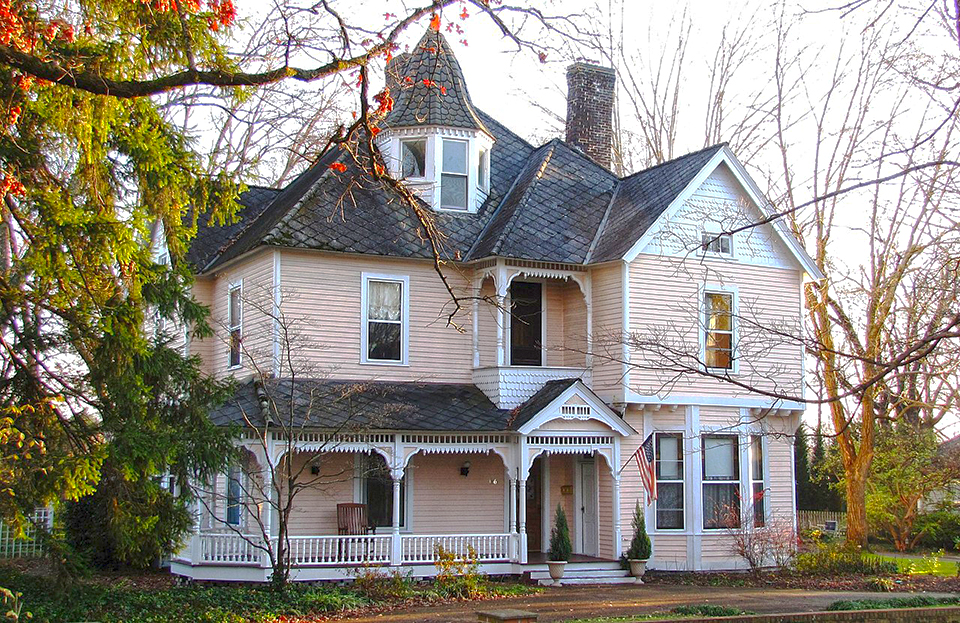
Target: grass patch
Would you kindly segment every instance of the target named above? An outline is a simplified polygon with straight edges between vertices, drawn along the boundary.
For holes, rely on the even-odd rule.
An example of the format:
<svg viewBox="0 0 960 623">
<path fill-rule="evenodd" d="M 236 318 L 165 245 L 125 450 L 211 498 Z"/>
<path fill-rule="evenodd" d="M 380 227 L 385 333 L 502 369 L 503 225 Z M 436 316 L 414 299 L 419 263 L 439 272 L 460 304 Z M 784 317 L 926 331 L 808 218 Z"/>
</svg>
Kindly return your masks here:
<svg viewBox="0 0 960 623">
<path fill-rule="evenodd" d="M 404 599 L 372 599 L 361 594 L 354 588 L 329 585 L 313 586 L 293 584 L 283 592 L 273 590 L 268 586 L 237 586 L 233 585 L 173 587 L 151 590 L 126 586 L 112 586 L 84 583 L 58 591 L 52 590 L 48 579 L 28 575 L 9 569 L 0 569 L 0 586 L 23 594 L 24 612 L 31 612 L 38 623 L 50 623 L 66 621 L 97 621 L 101 623 L 264 623 L 315 616 L 319 617 L 384 603 L 399 603 Z M 428 601 L 444 601 L 450 598 L 431 584 L 412 586 L 405 599 Z M 523 594 L 532 590 L 512 584 L 490 582 L 484 585 L 483 596 Z"/>
<path fill-rule="evenodd" d="M 686 605 L 676 607 L 669 611 L 661 611 L 643 615 L 630 615 L 610 617 L 599 617 L 571 620 L 566 623 L 629 623 L 656 620 L 670 619 L 681 620 L 690 618 L 709 617 L 725 617 L 755 614 L 751 612 L 725 606 L 708 604 L 700 605 Z"/>
<path fill-rule="evenodd" d="M 960 605 L 960 597 L 952 597 L 938 598 L 927 596 L 904 597 L 881 599 L 851 600 L 843 600 L 832 603 L 826 610 L 833 611 L 842 611 L 888 609 L 938 607 L 956 605 Z"/>
<path fill-rule="evenodd" d="M 944 577 L 956 577 L 958 574 L 958 564 L 954 561 L 944 560 L 935 555 L 925 556 L 922 558 L 904 558 L 880 555 L 876 556 L 883 561 L 895 564 L 900 573 L 920 575 L 932 575 Z"/>
</svg>

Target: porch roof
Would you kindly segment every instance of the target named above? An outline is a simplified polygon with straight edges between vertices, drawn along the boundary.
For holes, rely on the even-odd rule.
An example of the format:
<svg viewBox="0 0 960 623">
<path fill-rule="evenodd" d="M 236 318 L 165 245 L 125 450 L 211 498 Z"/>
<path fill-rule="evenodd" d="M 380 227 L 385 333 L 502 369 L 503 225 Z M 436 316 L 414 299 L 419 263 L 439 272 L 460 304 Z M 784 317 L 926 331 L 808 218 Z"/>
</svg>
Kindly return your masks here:
<svg viewBox="0 0 960 623">
<path fill-rule="evenodd" d="M 293 401 L 293 426 L 320 429 L 442 431 L 503 431 L 511 429 L 511 411 L 497 408 L 483 392 L 472 384 L 393 382 L 377 382 L 353 380 L 302 379 L 269 379 L 261 390 L 253 380 L 241 385 L 233 396 L 210 415 L 215 425 L 245 425 L 248 418 L 257 427 L 264 425 L 264 417 L 259 406 L 262 399 L 274 410 L 273 419 L 286 421 Z"/>
</svg>

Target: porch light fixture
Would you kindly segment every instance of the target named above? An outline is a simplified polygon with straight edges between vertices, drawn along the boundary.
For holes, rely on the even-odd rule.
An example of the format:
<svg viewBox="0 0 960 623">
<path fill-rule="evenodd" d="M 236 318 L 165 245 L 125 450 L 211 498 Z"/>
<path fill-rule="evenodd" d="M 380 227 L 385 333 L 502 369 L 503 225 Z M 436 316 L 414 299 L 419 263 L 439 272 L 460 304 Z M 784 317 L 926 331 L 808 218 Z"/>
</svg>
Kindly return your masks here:
<svg viewBox="0 0 960 623">
<path fill-rule="evenodd" d="M 471 461 L 465 461 L 460 468 L 460 475 L 464 477 L 468 477 L 471 466 Z"/>
</svg>

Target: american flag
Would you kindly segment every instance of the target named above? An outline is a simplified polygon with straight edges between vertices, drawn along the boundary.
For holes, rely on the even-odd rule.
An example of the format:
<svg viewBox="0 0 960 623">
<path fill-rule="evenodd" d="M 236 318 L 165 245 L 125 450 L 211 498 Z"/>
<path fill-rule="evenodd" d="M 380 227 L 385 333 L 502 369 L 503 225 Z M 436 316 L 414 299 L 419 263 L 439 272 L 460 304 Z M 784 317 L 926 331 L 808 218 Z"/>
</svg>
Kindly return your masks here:
<svg viewBox="0 0 960 623">
<path fill-rule="evenodd" d="M 655 463 L 654 436 L 652 432 L 634 453 L 633 457 L 636 461 L 637 465 L 646 493 L 647 504 L 650 504 L 657 499 L 657 493 L 655 473 Z"/>
</svg>

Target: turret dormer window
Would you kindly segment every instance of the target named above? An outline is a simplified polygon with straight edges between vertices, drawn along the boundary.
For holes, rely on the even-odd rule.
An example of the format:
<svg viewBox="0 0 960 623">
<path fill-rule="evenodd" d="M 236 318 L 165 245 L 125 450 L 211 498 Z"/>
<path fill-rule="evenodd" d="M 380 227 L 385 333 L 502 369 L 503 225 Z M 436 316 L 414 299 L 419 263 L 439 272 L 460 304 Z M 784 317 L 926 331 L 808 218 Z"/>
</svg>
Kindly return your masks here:
<svg viewBox="0 0 960 623">
<path fill-rule="evenodd" d="M 414 178 L 424 178 L 426 175 L 426 154 L 427 142 L 426 138 L 418 138 L 416 139 L 408 139 L 402 140 L 400 144 L 401 156 L 401 176 L 403 179 Z"/>
<path fill-rule="evenodd" d="M 466 210 L 468 206 L 468 172 L 467 163 L 468 145 L 467 141 L 452 139 L 442 139 L 442 164 L 440 198 L 441 196 L 440 207 L 444 209 L 459 210 Z"/>
<path fill-rule="evenodd" d="M 489 150 L 485 149 L 481 149 L 478 162 L 477 179 L 477 186 L 482 192 L 489 192 Z"/>
</svg>

